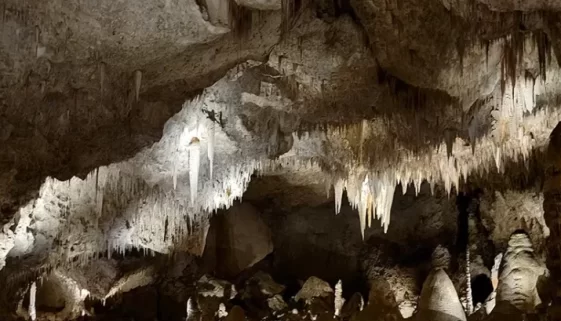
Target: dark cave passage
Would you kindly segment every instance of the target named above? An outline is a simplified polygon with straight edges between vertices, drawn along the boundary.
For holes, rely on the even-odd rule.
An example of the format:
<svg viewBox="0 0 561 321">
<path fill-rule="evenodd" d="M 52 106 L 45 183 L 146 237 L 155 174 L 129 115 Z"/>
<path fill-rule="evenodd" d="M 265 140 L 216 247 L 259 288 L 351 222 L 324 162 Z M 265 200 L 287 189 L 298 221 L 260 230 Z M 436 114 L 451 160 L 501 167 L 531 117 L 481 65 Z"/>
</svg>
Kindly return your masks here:
<svg viewBox="0 0 561 321">
<path fill-rule="evenodd" d="M 492 292 L 493 290 L 493 286 L 491 280 L 486 274 L 480 274 L 472 278 L 471 282 L 472 296 L 474 306 L 479 303 L 483 304 Z"/>
</svg>

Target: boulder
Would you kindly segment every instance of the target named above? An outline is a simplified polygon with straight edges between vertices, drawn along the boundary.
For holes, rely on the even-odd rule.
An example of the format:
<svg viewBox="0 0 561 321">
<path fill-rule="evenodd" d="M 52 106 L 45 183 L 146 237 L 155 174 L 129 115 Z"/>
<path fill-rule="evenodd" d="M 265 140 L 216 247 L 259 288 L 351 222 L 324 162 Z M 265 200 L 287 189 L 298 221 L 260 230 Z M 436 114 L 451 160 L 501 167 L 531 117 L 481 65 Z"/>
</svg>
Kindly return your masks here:
<svg viewBox="0 0 561 321">
<path fill-rule="evenodd" d="M 269 298 L 274 296 L 283 292 L 285 288 L 283 285 L 276 283 L 270 275 L 261 271 L 259 271 L 247 281 L 245 291 L 247 293 L 251 293 L 253 289 L 257 290 L 262 295 Z"/>
<path fill-rule="evenodd" d="M 326 282 L 316 277 L 312 276 L 313 277 L 308 278 L 299 292 L 295 295 L 295 301 L 303 300 L 306 304 L 310 304 L 314 298 L 326 298 L 333 297 L 334 292 L 330 285 Z"/>
<path fill-rule="evenodd" d="M 230 300 L 236 296 L 237 292 L 234 285 L 227 281 L 216 279 L 206 275 L 203 275 L 197 283 L 197 290 L 199 294 L 204 297 L 226 298 L 226 300 Z"/>
<path fill-rule="evenodd" d="M 241 204 L 237 203 L 225 212 L 214 217 L 211 221 L 211 226 L 208 234 L 204 256 L 205 265 L 209 268 L 215 270 L 217 274 L 223 277 L 232 277 L 251 266 L 260 261 L 273 251 L 272 235 L 270 229 L 261 218 L 259 212 L 251 205 L 247 203 Z"/>
<path fill-rule="evenodd" d="M 366 321 L 370 320 L 391 321 L 401 320 L 403 319 L 396 301 L 395 292 L 395 288 L 391 285 L 387 279 L 380 278 L 371 283 L 368 300 L 368 304 L 358 313 L 351 317 L 351 321 Z M 353 297 L 349 301 L 348 307 L 344 307 L 344 310 L 352 307 Z M 360 308 L 360 298 L 356 298 L 358 301 Z"/>
<path fill-rule="evenodd" d="M 284 310 L 288 308 L 288 306 L 284 300 L 281 295 L 277 294 L 267 300 L 268 307 L 272 310 L 272 311 L 277 312 Z"/>
<path fill-rule="evenodd" d="M 216 315 L 220 308 L 220 304 L 228 301 L 234 298 L 237 294 L 237 292 L 234 285 L 227 281 L 221 280 L 205 275 L 203 275 L 197 282 L 196 286 L 198 295 L 197 300 L 202 321 L 211 321 L 215 320 Z"/>
</svg>

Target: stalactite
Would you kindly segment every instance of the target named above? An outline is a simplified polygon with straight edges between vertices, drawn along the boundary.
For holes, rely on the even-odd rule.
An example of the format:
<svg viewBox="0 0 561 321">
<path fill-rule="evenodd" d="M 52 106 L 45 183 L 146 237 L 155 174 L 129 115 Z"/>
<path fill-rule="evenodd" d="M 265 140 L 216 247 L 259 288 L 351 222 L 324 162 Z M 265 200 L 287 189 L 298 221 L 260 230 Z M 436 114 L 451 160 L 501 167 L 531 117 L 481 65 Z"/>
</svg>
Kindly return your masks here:
<svg viewBox="0 0 561 321">
<path fill-rule="evenodd" d="M 172 166 L 173 166 L 172 171 L 172 179 L 173 189 L 176 190 L 177 188 L 177 167 L 176 160 L 174 160 Z M 178 156 L 174 156 L 175 159 Z"/>
<path fill-rule="evenodd" d="M 358 211 L 362 237 L 364 238 L 364 232 L 366 228 L 370 226 L 372 216 L 375 215 L 380 221 L 386 233 L 389 227 L 391 208 L 396 184 L 396 180 L 386 173 L 385 175 L 369 178 L 368 174 L 362 181 L 359 177 L 349 177 L 346 186 L 349 203 Z M 343 181 L 339 178 L 334 185 L 336 195 L 335 199 L 336 211 L 340 210 L 343 187 Z"/>
<path fill-rule="evenodd" d="M 209 162 L 210 179 L 212 180 L 213 176 L 214 153 L 215 151 L 215 123 L 211 121 L 208 132 L 208 143 L 207 147 L 208 149 L 207 154 Z"/>
<path fill-rule="evenodd" d="M 136 71 L 135 72 L 135 97 L 137 102 L 139 101 L 141 84 L 142 84 L 142 71 L 138 70 Z"/>
<path fill-rule="evenodd" d="M 302 7 L 304 7 L 304 1 L 288 0 L 281 0 L 281 13 L 282 17 L 281 24 L 281 37 L 285 37 L 288 33 L 296 19 L 296 16 L 299 12 Z"/>
<path fill-rule="evenodd" d="M 200 142 L 197 137 L 193 137 L 189 145 L 189 169 L 190 187 L 190 191 L 191 205 L 194 205 L 195 201 L 197 197 L 198 187 L 198 182 L 200 162 Z"/>
<path fill-rule="evenodd" d="M 552 51 L 551 44 L 547 35 L 543 30 L 533 31 L 533 40 L 538 50 L 538 54 L 539 72 L 541 77 L 545 82 L 546 78 L 546 71 L 548 63 L 551 61 L 551 57 Z"/>
<path fill-rule="evenodd" d="M 361 123 L 360 134 L 359 156 L 359 162 L 361 165 L 364 161 L 364 144 L 367 136 L 368 126 L 368 121 L 364 118 Z"/>
<path fill-rule="evenodd" d="M 335 214 L 339 214 L 341 210 L 342 200 L 344 185 L 344 181 L 341 179 L 337 179 L 334 186 L 335 204 Z"/>
<path fill-rule="evenodd" d="M 227 0 L 228 7 L 229 21 L 230 28 L 236 36 L 243 39 L 249 35 L 251 31 L 253 24 L 253 12 L 251 9 L 237 4 L 236 0 Z"/>
<path fill-rule="evenodd" d="M 364 240 L 364 234 L 366 229 L 367 219 L 367 212 L 368 214 L 366 198 L 368 197 L 369 191 L 368 180 L 368 176 L 362 183 L 361 187 L 357 194 L 358 198 L 353 201 L 358 209 L 359 220 L 362 239 Z"/>
<path fill-rule="evenodd" d="M 446 129 L 444 132 L 444 139 L 446 146 L 447 152 L 447 156 L 450 157 L 452 156 L 454 142 L 456 137 L 455 138 L 455 133 L 450 129 Z"/>
<path fill-rule="evenodd" d="M 105 84 L 106 72 L 106 67 L 105 63 L 101 62 L 99 65 L 99 69 L 100 85 L 100 98 L 102 102 L 103 100 Z"/>
<path fill-rule="evenodd" d="M 40 43 L 40 34 L 41 32 L 39 26 L 35 26 L 35 55 L 38 59 L 40 55 L 39 51 Z"/>
</svg>

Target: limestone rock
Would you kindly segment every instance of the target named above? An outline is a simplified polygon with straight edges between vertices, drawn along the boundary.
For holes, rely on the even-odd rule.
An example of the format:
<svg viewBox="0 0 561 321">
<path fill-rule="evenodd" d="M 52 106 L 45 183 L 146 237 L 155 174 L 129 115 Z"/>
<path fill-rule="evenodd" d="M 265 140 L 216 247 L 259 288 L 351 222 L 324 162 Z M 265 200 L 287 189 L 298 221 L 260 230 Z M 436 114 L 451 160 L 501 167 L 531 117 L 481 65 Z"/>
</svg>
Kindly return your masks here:
<svg viewBox="0 0 561 321">
<path fill-rule="evenodd" d="M 306 304 L 310 304 L 314 298 L 326 298 L 334 296 L 334 291 L 328 283 L 316 277 L 312 276 L 313 277 L 308 278 L 300 290 L 295 297 L 295 301 L 303 300 Z"/>
<path fill-rule="evenodd" d="M 451 257 L 449 252 L 448 249 L 440 245 L 433 251 L 432 256 L 432 267 L 436 269 L 441 268 L 446 270 L 448 269 L 450 265 Z"/>
<path fill-rule="evenodd" d="M 227 301 L 235 297 L 237 293 L 235 286 L 227 281 L 216 279 L 206 275 L 204 275 L 197 281 L 197 290 L 200 295 L 204 297 L 208 297 L 225 298 Z"/>
<path fill-rule="evenodd" d="M 282 296 L 277 294 L 268 299 L 267 300 L 267 304 L 270 309 L 276 312 L 278 312 L 284 310 L 288 308 L 288 306 L 282 297 Z"/>
<path fill-rule="evenodd" d="M 80 285 L 81 288 L 88 289 L 92 297 L 96 298 L 100 300 L 105 298 L 105 297 L 110 291 L 112 287 L 119 279 L 120 270 L 119 269 L 118 262 L 114 260 L 101 259 L 92 262 L 80 268 L 72 268 L 67 271 L 67 275 Z"/>
<path fill-rule="evenodd" d="M 272 236 L 269 229 L 260 216 L 260 213 L 251 205 L 247 203 L 237 204 L 224 213 L 214 218 L 211 222 L 211 230 L 207 238 L 207 247 L 204 255 L 206 259 L 215 260 L 214 265 L 220 274 L 226 276 L 234 276 L 245 269 L 260 261 L 273 250 Z"/>
<path fill-rule="evenodd" d="M 128 272 L 124 275 L 113 285 L 104 298 L 105 299 L 110 297 L 119 293 L 123 293 L 128 292 L 136 288 L 146 286 L 152 283 L 155 279 L 155 268 L 152 266 L 148 266 L 146 267 L 142 267 Z"/>
<path fill-rule="evenodd" d="M 56 270 L 37 283 L 37 296 L 36 294 L 37 316 L 38 320 L 51 318 L 55 320 L 72 320 L 80 315 L 84 310 L 84 301 L 89 295 L 89 291 L 83 288 L 76 282 L 62 271 Z"/>
<path fill-rule="evenodd" d="M 283 285 L 276 283 L 270 275 L 261 271 L 259 271 L 249 279 L 246 283 L 246 292 L 250 292 L 249 287 L 255 286 L 260 293 L 264 296 L 269 298 L 279 294 L 283 292 L 285 288 Z"/>
<path fill-rule="evenodd" d="M 362 321 L 371 320 L 403 320 L 401 309 L 396 300 L 396 289 L 394 288 L 397 284 L 392 284 L 387 280 L 383 278 L 372 280 L 369 293 L 368 302 L 362 311 L 356 315 L 353 319 Z"/>
<path fill-rule="evenodd" d="M 490 237 L 501 252 L 507 248 L 512 232 L 519 229 L 525 230 L 528 234 L 532 243 L 536 249 L 542 249 L 545 245 L 545 241 L 550 233 L 549 229 L 544 221 L 543 198 L 543 194 L 528 193 L 516 191 L 494 192 L 490 191 L 483 196 L 481 204 L 481 211 L 482 221 L 485 226 L 491 233 Z"/>
</svg>

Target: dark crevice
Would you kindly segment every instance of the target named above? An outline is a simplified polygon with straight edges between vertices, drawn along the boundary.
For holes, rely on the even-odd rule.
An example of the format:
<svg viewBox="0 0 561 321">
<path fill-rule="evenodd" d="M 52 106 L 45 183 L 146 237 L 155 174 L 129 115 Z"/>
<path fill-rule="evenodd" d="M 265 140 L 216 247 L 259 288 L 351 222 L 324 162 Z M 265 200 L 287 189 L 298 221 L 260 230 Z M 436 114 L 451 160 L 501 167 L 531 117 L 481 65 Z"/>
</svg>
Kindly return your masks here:
<svg viewBox="0 0 561 321">
<path fill-rule="evenodd" d="M 458 230 L 456 242 L 456 249 L 457 253 L 464 253 L 466 249 L 468 242 L 469 235 L 468 234 L 468 220 L 469 214 L 468 209 L 472 198 L 461 191 L 456 198 L 456 203 L 458 211 Z"/>
<path fill-rule="evenodd" d="M 493 286 L 491 280 L 488 276 L 484 274 L 480 274 L 472 278 L 471 281 L 472 297 L 474 306 L 480 303 L 482 304 L 486 302 L 487 299 L 493 290 Z"/>
</svg>

